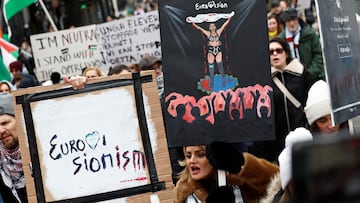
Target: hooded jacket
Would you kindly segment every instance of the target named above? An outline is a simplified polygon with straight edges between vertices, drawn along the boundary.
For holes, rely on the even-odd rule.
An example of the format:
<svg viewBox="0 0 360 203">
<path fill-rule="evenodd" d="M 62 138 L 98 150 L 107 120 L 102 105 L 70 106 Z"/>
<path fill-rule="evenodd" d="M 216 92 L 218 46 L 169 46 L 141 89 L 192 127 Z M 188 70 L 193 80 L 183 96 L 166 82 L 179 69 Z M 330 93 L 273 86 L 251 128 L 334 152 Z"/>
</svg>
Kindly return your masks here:
<svg viewBox="0 0 360 203">
<path fill-rule="evenodd" d="M 299 19 L 299 26 L 301 26 L 300 36 L 299 43 L 299 51 L 301 63 L 303 64 L 306 70 L 318 79 L 325 79 L 325 75 L 323 63 L 322 52 L 320 41 L 318 36 L 315 32 L 310 26 Z M 280 38 L 285 39 L 285 29 L 277 36 Z"/>
<path fill-rule="evenodd" d="M 241 170 L 238 174 L 227 174 L 227 183 L 230 185 L 236 185 L 240 188 L 244 202 L 247 203 L 256 203 L 258 199 L 265 196 L 266 194 L 267 187 L 271 180 L 275 175 L 279 173 L 279 169 L 277 165 L 271 163 L 263 159 L 258 158 L 248 153 L 243 153 L 244 158 L 245 162 Z M 194 193 L 199 200 L 204 203 L 208 195 L 208 191 L 201 185 L 199 181 L 194 180 L 190 177 L 181 177 L 177 183 L 175 188 L 175 192 L 174 203 L 184 203 L 188 196 L 192 195 Z"/>
</svg>

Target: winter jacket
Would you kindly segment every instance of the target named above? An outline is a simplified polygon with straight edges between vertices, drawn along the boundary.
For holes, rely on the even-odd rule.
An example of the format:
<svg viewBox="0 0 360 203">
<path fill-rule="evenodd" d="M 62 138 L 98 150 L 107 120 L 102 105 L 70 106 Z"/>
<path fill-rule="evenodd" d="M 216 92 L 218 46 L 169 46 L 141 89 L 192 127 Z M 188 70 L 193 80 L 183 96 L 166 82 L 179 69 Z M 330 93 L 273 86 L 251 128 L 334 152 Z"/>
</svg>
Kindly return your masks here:
<svg viewBox="0 0 360 203">
<path fill-rule="evenodd" d="M 304 21 L 299 20 L 299 24 L 302 28 L 300 32 L 299 47 L 300 60 L 301 62 L 304 66 L 306 70 L 312 74 L 318 79 L 325 79 L 325 75 L 322 54 L 322 50 L 319 38 L 318 36 L 312 28 L 308 25 L 303 22 Z M 285 39 L 285 29 L 277 36 L 280 38 Z"/>
<path fill-rule="evenodd" d="M 267 187 L 273 177 L 280 172 L 278 166 L 271 163 L 263 159 L 258 158 L 248 153 L 243 153 L 244 158 L 245 162 L 241 170 L 238 174 L 227 174 L 227 183 L 230 185 L 236 185 L 240 188 L 244 202 L 247 203 L 256 203 L 258 199 L 266 195 Z M 203 203 L 204 203 L 208 195 L 208 191 L 197 181 L 194 180 L 189 177 L 187 178 L 181 177 L 177 183 L 175 188 L 175 192 L 174 203 L 184 203 L 186 199 L 194 193 L 197 198 Z"/>
<path fill-rule="evenodd" d="M 271 161 L 276 161 L 285 144 L 285 138 L 288 133 L 298 127 L 306 127 L 307 121 L 305 114 L 302 109 L 298 108 L 293 104 L 288 99 L 273 82 L 272 84 L 273 90 L 274 103 L 275 129 L 276 140 L 259 142 L 256 144 L 257 150 L 256 155 Z M 288 90 L 302 105 L 304 107 L 306 103 L 308 91 L 313 83 L 315 82 L 315 78 L 310 73 L 306 71 L 301 63 L 297 59 L 293 59 L 282 71 L 272 67 L 271 68 L 272 77 L 277 77 L 284 85 Z"/>
</svg>

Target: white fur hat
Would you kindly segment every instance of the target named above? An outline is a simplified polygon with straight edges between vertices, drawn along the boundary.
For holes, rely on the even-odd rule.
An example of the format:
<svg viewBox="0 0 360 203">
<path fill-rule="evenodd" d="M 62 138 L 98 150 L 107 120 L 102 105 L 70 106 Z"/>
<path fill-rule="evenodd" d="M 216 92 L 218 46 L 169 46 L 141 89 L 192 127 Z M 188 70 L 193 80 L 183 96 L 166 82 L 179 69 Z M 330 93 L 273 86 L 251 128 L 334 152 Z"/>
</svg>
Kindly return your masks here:
<svg viewBox="0 0 360 203">
<path fill-rule="evenodd" d="M 298 128 L 294 129 L 296 130 L 290 132 L 287 136 L 285 140 L 285 147 L 281 153 L 280 154 L 278 158 L 280 169 L 280 176 L 282 188 L 285 189 L 292 177 L 292 148 L 293 144 L 301 142 L 308 141 L 312 140 L 312 134 L 306 129 L 302 127 Z"/>
<path fill-rule="evenodd" d="M 309 125 L 313 124 L 316 120 L 322 117 L 331 113 L 331 108 L 329 90 L 327 85 L 325 81 L 321 80 L 319 80 L 313 84 L 309 90 L 306 105 L 304 109 Z"/>
</svg>

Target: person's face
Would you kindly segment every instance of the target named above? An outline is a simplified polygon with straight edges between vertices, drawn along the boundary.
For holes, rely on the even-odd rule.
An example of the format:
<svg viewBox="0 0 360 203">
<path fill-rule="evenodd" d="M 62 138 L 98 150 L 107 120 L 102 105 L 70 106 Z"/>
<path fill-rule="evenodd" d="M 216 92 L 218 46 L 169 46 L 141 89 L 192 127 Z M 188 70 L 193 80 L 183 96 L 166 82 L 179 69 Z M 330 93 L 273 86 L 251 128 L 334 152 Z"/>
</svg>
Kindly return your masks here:
<svg viewBox="0 0 360 203">
<path fill-rule="evenodd" d="M 272 12 L 277 15 L 281 13 L 280 12 L 282 11 L 282 8 L 279 6 L 272 8 Z"/>
<path fill-rule="evenodd" d="M 281 1 L 280 0 L 279 5 L 282 11 L 287 9 L 287 3 L 285 1 Z"/>
<path fill-rule="evenodd" d="M 212 22 L 209 26 L 209 30 L 212 32 L 216 31 L 216 25 L 213 23 Z"/>
<path fill-rule="evenodd" d="M 10 115 L 4 114 L 2 115 L 0 115 L 0 139 L 6 149 L 15 149 L 18 145 L 18 139 L 15 126 L 16 122 L 15 117 Z"/>
<path fill-rule="evenodd" d="M 86 72 L 85 76 L 88 78 L 94 78 L 99 77 L 98 72 L 97 74 L 96 70 L 90 70 Z"/>
<path fill-rule="evenodd" d="M 129 65 L 129 67 L 131 71 L 131 72 L 136 73 L 134 72 L 139 72 L 138 68 L 136 64 L 133 64 Z"/>
<path fill-rule="evenodd" d="M 273 42 L 269 44 L 269 48 L 270 60 L 271 66 L 273 66 L 275 68 L 280 69 L 280 70 L 285 68 L 287 64 L 286 63 L 287 55 L 283 48 L 282 47 L 278 42 Z"/>
<path fill-rule="evenodd" d="M 287 27 L 290 32 L 294 32 L 298 29 L 299 23 L 299 22 L 298 18 L 294 17 L 292 18 L 291 18 L 285 22 L 286 27 Z"/>
<path fill-rule="evenodd" d="M 11 92 L 9 86 L 7 84 L 3 83 L 1 84 L 0 85 L 0 92 L 5 92 L 10 93 Z"/>
<path fill-rule="evenodd" d="M 273 32 L 277 30 L 278 26 L 278 24 L 275 18 L 271 18 L 269 19 L 268 20 L 268 28 L 270 32 Z"/>
<path fill-rule="evenodd" d="M 320 118 L 315 121 L 315 124 L 318 128 L 320 133 L 327 135 L 334 135 L 339 131 L 340 127 L 340 124 L 333 126 L 332 125 L 331 115 L 329 114 Z"/>
<path fill-rule="evenodd" d="M 160 76 L 162 73 L 162 69 L 160 64 L 158 63 L 156 63 L 152 65 L 154 72 L 155 70 L 156 76 L 156 77 Z"/>
<path fill-rule="evenodd" d="M 113 21 L 113 18 L 111 16 L 107 16 L 106 21 L 109 22 Z"/>
<path fill-rule="evenodd" d="M 188 169 L 193 180 L 201 180 L 206 178 L 209 177 L 213 169 L 213 168 L 206 157 L 206 155 L 205 148 L 201 146 L 189 146 L 185 148 L 185 160 L 186 166 Z"/>
</svg>

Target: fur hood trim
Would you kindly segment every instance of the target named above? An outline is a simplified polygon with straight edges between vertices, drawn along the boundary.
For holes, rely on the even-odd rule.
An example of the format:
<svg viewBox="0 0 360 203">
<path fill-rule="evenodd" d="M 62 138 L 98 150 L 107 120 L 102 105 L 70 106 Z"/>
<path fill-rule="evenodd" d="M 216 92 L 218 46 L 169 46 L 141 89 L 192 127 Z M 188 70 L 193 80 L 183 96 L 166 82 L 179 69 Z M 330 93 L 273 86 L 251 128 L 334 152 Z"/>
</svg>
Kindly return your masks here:
<svg viewBox="0 0 360 203">
<path fill-rule="evenodd" d="M 271 66 L 271 71 L 273 77 L 277 72 L 287 72 L 292 73 L 296 75 L 302 75 L 304 72 L 304 66 L 298 61 L 299 60 L 295 58 L 283 69 L 285 70 L 280 70 L 276 68 L 272 67 Z"/>
<path fill-rule="evenodd" d="M 280 175 L 279 173 L 275 175 L 270 182 L 267 188 L 267 191 L 266 196 L 260 199 L 259 203 L 272 203 L 275 196 L 281 189 L 281 184 Z"/>
</svg>

